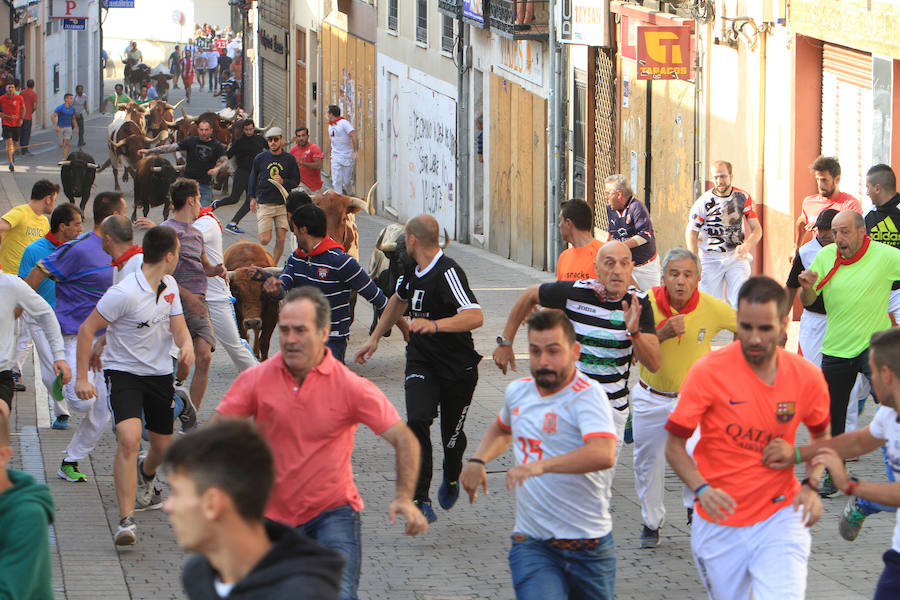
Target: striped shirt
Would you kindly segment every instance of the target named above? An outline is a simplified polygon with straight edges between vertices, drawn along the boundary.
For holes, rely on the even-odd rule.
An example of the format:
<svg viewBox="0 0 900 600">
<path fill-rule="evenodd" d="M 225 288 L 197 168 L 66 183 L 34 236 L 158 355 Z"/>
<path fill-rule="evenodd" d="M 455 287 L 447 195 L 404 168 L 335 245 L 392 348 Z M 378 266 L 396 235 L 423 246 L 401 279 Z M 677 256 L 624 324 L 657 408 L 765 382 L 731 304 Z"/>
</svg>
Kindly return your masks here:
<svg viewBox="0 0 900 600">
<path fill-rule="evenodd" d="M 387 303 L 387 298 L 353 257 L 345 253 L 339 245 L 335 244 L 319 253 L 313 248 L 311 256 L 303 257 L 297 252 L 291 254 L 280 277 L 282 288 L 282 294 L 293 288 L 309 285 L 319 288 L 329 301 L 331 308 L 331 328 L 330 337 L 335 338 L 348 337 L 351 323 L 350 304 L 350 292 L 354 290 L 373 305 L 378 312 L 382 311 Z M 329 237 L 322 241 L 330 241 Z"/>
<path fill-rule="evenodd" d="M 573 324 L 577 340 L 581 345 L 581 354 L 576 364 L 578 369 L 601 384 L 614 409 L 623 410 L 628 406 L 628 381 L 633 352 L 633 344 L 627 333 L 622 302 L 631 303 L 631 294 L 626 294 L 622 301 L 600 301 L 592 288 L 593 280 L 575 281 L 564 281 L 542 284 L 539 289 L 539 302 L 543 307 L 562 309 Z M 642 309 L 638 330 L 645 335 L 656 335 L 652 306 L 647 294 L 631 286 L 628 291 L 641 303 Z"/>
</svg>

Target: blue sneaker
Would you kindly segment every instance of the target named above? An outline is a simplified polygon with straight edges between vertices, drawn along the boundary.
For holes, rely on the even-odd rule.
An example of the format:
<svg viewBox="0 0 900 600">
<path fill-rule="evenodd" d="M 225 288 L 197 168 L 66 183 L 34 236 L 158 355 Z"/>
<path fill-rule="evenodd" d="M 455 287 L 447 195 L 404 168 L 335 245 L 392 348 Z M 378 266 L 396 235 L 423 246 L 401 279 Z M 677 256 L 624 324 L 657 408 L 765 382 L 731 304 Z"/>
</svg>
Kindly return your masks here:
<svg viewBox="0 0 900 600">
<path fill-rule="evenodd" d="M 624 432 L 624 442 L 627 444 L 633 444 L 633 438 L 632 417 L 630 412 L 625 425 Z"/>
<path fill-rule="evenodd" d="M 26 391 L 26 387 L 22 381 L 22 377 L 21 373 L 17 371 L 13 371 L 14 387 L 15 391 L 22 392 Z"/>
<path fill-rule="evenodd" d="M 59 415 L 54 421 L 51 426 L 52 429 L 60 430 L 64 430 L 68 429 L 69 425 L 68 423 L 69 419 L 69 415 Z"/>
<path fill-rule="evenodd" d="M 245 234 L 245 231 L 241 229 L 234 223 L 229 223 L 225 226 L 225 230 L 226 230 L 232 233 L 240 235 Z"/>
<path fill-rule="evenodd" d="M 438 493 L 439 504 L 444 510 L 448 510 L 452 508 L 456 502 L 459 496 L 459 481 L 448 482 L 445 477 L 440 487 Z"/>
<path fill-rule="evenodd" d="M 421 502 L 417 500 L 414 500 L 414 504 L 419 508 L 425 517 L 428 523 L 430 524 L 436 521 L 437 517 L 434 511 L 430 502 Z"/>
</svg>

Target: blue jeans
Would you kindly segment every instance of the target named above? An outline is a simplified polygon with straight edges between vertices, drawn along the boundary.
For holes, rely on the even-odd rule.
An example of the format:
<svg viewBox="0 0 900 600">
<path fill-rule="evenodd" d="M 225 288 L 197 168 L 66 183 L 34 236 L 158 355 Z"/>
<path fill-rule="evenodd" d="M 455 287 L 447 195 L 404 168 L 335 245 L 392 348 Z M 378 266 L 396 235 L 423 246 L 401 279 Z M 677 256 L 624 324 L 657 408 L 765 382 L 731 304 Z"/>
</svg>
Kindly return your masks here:
<svg viewBox="0 0 900 600">
<path fill-rule="evenodd" d="M 326 344 L 335 359 L 342 363 L 345 363 L 345 358 L 348 339 L 347 337 L 330 337 Z"/>
<path fill-rule="evenodd" d="M 614 596 L 616 561 L 613 537 L 611 533 L 601 538 L 599 547 L 589 550 L 567 550 L 554 547 L 545 541 L 529 538 L 519 541 L 514 538 L 522 535 L 514 536 L 509 555 L 509 563 L 517 600 L 612 600 Z"/>
<path fill-rule="evenodd" d="M 210 185 L 198 184 L 202 207 L 208 207 L 212 202 L 212 190 Z"/>
<path fill-rule="evenodd" d="M 880 504 L 857 497 L 857 504 L 863 514 L 870 515 L 879 512 L 896 512 L 897 508 Z M 880 448 L 884 459 L 887 478 L 891 482 L 895 481 L 893 470 L 888 457 L 885 444 Z"/>
<path fill-rule="evenodd" d="M 877 584 L 873 600 L 892 600 L 897 598 L 900 593 L 900 555 L 891 548 L 883 554 L 883 560 L 885 565 Z"/>
<path fill-rule="evenodd" d="M 348 505 L 323 512 L 311 520 L 297 527 L 300 532 L 322 545 L 338 552 L 346 561 L 342 575 L 340 596 L 341 600 L 358 600 L 357 594 L 361 565 L 361 522 L 359 514 Z"/>
</svg>

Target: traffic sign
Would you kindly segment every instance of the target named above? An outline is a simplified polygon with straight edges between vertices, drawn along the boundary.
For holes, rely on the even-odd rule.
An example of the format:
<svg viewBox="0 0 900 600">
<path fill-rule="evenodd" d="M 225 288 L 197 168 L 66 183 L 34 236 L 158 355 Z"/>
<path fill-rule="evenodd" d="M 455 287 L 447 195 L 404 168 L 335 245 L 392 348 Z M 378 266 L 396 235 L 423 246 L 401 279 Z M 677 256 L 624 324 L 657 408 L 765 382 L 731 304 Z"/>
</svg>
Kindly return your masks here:
<svg viewBox="0 0 900 600">
<path fill-rule="evenodd" d="M 63 30 L 71 30 L 82 31 L 86 30 L 86 26 L 87 18 L 72 18 L 70 19 L 63 19 Z"/>
<path fill-rule="evenodd" d="M 134 0 L 105 0 L 106 8 L 134 8 L 135 4 Z"/>
</svg>

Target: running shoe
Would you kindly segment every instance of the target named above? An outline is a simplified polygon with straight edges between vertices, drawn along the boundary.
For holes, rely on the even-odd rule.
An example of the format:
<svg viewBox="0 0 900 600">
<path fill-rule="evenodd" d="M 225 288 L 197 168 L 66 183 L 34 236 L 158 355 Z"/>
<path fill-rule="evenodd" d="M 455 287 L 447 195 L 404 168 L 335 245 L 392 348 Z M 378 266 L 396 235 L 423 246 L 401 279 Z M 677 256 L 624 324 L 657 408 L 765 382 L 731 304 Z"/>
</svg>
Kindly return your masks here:
<svg viewBox="0 0 900 600">
<path fill-rule="evenodd" d="M 57 473 L 60 478 L 70 482 L 87 482 L 87 477 L 79 471 L 78 464 L 77 462 L 71 462 L 63 461 L 60 466 Z"/>
<path fill-rule="evenodd" d="M 820 497 L 827 498 L 832 496 L 839 491 L 835 486 L 829 473 L 826 471 L 825 475 L 820 485 L 819 493 Z"/>
<path fill-rule="evenodd" d="M 146 457 L 139 457 L 137 464 L 137 490 L 135 502 L 135 508 L 141 510 L 152 510 L 160 507 L 162 502 L 161 494 L 155 487 L 155 475 L 149 478 L 145 475 L 142 467 Z"/>
<path fill-rule="evenodd" d="M 632 416 L 630 412 L 629 412 L 624 429 L 624 440 L 625 444 L 633 444 L 633 439 Z"/>
<path fill-rule="evenodd" d="M 183 434 L 197 427 L 198 414 L 195 407 L 190 399 L 189 394 L 186 389 L 176 387 L 175 392 L 182 400 L 184 405 L 184 408 L 178 418 L 181 423 L 181 428 Z"/>
<path fill-rule="evenodd" d="M 445 477 L 438 491 L 438 496 L 439 504 L 444 510 L 448 510 L 452 508 L 456 502 L 459 496 L 459 481 L 448 482 Z"/>
<path fill-rule="evenodd" d="M 10 162 L 8 167 L 10 172 L 15 172 L 14 164 Z"/>
<path fill-rule="evenodd" d="M 651 529 L 645 525 L 643 525 L 640 537 L 640 549 L 649 549 L 658 547 L 660 543 L 659 532 L 659 528 L 655 529 Z"/>
<path fill-rule="evenodd" d="M 240 235 L 245 234 L 245 231 L 241 229 L 234 223 L 229 223 L 225 226 L 225 230 L 226 230 L 232 233 Z"/>
<path fill-rule="evenodd" d="M 21 373 L 17 371 L 13 371 L 13 376 L 15 387 L 15 391 L 22 392 L 26 391 L 26 387 L 22 381 L 22 377 Z"/>
<path fill-rule="evenodd" d="M 436 513 L 433 510 L 431 502 L 421 502 L 417 500 L 414 500 L 414 504 L 418 507 L 425 517 L 429 524 L 435 522 L 437 519 Z"/>
<path fill-rule="evenodd" d="M 857 538 L 864 520 L 868 515 L 863 513 L 858 504 L 856 497 L 851 497 L 847 504 L 843 510 L 839 523 L 839 533 L 846 541 L 853 541 Z"/>
<path fill-rule="evenodd" d="M 134 545 L 136 542 L 136 525 L 133 516 L 129 515 L 120 520 L 118 527 L 114 536 L 114 541 L 115 545 L 120 546 Z"/>
<path fill-rule="evenodd" d="M 54 421 L 51 426 L 52 429 L 63 430 L 68 429 L 69 425 L 68 423 L 69 419 L 69 415 L 59 415 Z"/>
</svg>

